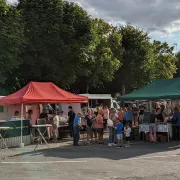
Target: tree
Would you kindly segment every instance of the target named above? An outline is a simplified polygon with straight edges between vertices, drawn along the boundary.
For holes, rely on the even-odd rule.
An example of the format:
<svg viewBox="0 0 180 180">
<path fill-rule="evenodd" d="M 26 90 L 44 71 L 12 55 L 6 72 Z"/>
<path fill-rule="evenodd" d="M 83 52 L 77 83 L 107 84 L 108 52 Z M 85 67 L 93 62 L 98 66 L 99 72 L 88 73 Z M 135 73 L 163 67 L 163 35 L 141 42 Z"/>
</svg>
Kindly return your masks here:
<svg viewBox="0 0 180 180">
<path fill-rule="evenodd" d="M 176 55 L 177 60 L 176 65 L 177 71 L 174 75 L 175 78 L 180 77 L 180 50 Z"/>
<path fill-rule="evenodd" d="M 81 63 L 87 60 L 84 58 L 84 51 L 89 45 L 92 39 L 91 28 L 91 19 L 83 9 L 76 4 L 67 2 L 60 0 L 46 0 L 42 1 L 32 0 L 20 0 L 18 8 L 22 13 L 22 17 L 24 21 L 24 32 L 26 40 L 26 45 L 24 53 L 22 54 L 23 62 L 21 66 L 21 72 L 18 76 L 21 85 L 25 84 L 32 80 L 37 81 L 51 81 L 61 86 L 65 87 L 73 83 L 76 79 L 78 75 L 81 71 Z"/>
<path fill-rule="evenodd" d="M 152 64 L 154 56 L 153 49 L 152 45 L 150 41 L 150 38 L 146 32 L 144 32 L 138 28 L 134 27 L 130 25 L 120 27 L 118 32 L 122 37 L 122 44 L 123 50 L 122 65 L 119 69 L 115 75 L 115 77 L 112 83 L 106 85 L 106 87 L 109 91 L 111 90 L 107 87 L 110 87 L 112 92 L 119 92 L 124 91 L 125 87 L 127 91 L 131 91 L 134 89 L 141 87 L 151 80 L 152 72 L 151 73 Z"/>
<path fill-rule="evenodd" d="M 94 38 L 91 44 L 87 50 L 86 53 L 87 61 L 83 64 L 82 69 L 84 69 L 86 73 L 82 76 L 82 74 L 76 83 L 78 84 L 77 85 L 81 87 L 81 90 L 86 88 L 86 92 L 89 92 L 89 88 L 95 88 L 102 87 L 102 85 L 106 82 L 110 82 L 114 78 L 114 74 L 118 69 L 120 67 L 120 63 L 122 56 L 122 49 L 121 36 L 122 35 L 118 34 L 117 29 L 112 26 L 101 19 L 93 19 L 92 22 L 93 32 Z M 80 82 L 82 82 L 83 80 L 83 85 L 80 86 Z"/>
<path fill-rule="evenodd" d="M 176 64 L 178 60 L 176 56 L 174 55 L 173 51 L 173 47 L 169 47 L 169 46 L 166 42 L 162 43 L 159 41 L 154 41 L 153 44 L 155 56 L 154 67 L 154 78 L 159 79 L 169 79 L 174 77 L 172 76 L 176 73 L 177 67 L 176 69 Z"/>
<path fill-rule="evenodd" d="M 14 7 L 6 4 L 5 0 L 0 0 L 0 51 L 0 86 L 2 89 L 5 85 L 5 83 L 9 76 L 12 76 L 12 72 L 15 67 L 16 71 L 18 71 L 18 69 L 17 69 L 22 62 L 20 55 L 22 51 L 24 44 L 23 26 L 22 23 L 20 14 L 18 10 Z"/>
</svg>

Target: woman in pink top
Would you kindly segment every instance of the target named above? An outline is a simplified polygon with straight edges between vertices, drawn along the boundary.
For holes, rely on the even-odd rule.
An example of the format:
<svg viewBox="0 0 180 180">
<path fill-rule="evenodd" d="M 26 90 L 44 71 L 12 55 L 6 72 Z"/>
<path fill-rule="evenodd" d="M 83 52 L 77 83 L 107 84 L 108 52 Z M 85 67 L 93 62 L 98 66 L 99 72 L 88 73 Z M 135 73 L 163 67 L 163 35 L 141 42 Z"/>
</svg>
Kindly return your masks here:
<svg viewBox="0 0 180 180">
<path fill-rule="evenodd" d="M 108 128 L 107 127 L 107 121 L 109 118 L 109 110 L 107 106 L 104 106 L 103 113 L 103 118 L 104 124 L 103 122 L 104 126 L 104 129 Z"/>
<path fill-rule="evenodd" d="M 124 121 L 124 111 L 122 107 L 121 107 L 118 113 L 118 116 L 121 121 Z"/>
<path fill-rule="evenodd" d="M 103 144 L 103 111 L 101 110 L 100 109 L 96 118 L 96 127 L 98 135 L 98 142 L 99 144 Z"/>
</svg>

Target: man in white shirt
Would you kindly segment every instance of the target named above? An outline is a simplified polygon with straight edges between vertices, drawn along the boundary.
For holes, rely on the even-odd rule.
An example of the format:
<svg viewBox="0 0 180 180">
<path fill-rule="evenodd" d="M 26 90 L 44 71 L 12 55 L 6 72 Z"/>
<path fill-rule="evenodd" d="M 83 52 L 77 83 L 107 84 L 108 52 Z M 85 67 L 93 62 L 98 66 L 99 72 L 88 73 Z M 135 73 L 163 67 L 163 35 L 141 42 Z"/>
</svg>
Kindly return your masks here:
<svg viewBox="0 0 180 180">
<path fill-rule="evenodd" d="M 54 137 L 54 141 L 57 141 L 58 135 L 58 130 L 60 118 L 59 112 L 57 112 L 53 119 L 53 127 Z"/>
</svg>

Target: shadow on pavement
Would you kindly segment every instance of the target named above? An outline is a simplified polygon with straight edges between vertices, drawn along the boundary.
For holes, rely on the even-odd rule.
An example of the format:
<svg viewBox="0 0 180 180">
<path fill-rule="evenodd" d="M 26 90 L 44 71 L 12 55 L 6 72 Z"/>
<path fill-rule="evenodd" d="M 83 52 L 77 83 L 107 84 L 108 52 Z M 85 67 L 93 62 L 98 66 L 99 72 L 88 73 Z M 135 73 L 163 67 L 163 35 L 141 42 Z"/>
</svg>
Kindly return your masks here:
<svg viewBox="0 0 180 180">
<path fill-rule="evenodd" d="M 109 147 L 106 145 L 97 145 L 97 144 L 89 146 L 83 146 L 83 143 L 81 142 L 82 146 L 80 146 L 76 147 L 72 146 L 72 142 L 69 142 L 65 144 L 61 144 L 62 142 L 59 143 L 59 147 L 53 147 L 53 144 L 50 144 L 53 153 L 50 152 L 48 148 L 45 147 L 45 144 L 43 144 L 44 149 L 41 148 L 41 145 L 39 145 L 37 150 L 33 152 L 33 147 L 31 146 L 32 147 L 32 151 L 24 152 L 17 152 L 17 154 L 13 157 L 20 156 L 27 156 L 25 155 L 35 156 L 42 155 L 46 157 L 56 157 L 58 161 L 58 158 L 63 158 L 67 159 L 74 160 L 85 158 L 100 158 L 104 159 L 117 160 L 133 158 L 146 155 L 151 154 L 162 152 L 171 151 L 175 150 L 180 149 L 180 144 L 175 142 L 171 142 L 167 143 L 167 142 L 162 143 L 158 143 L 140 142 L 135 141 L 137 142 L 132 141 L 131 144 L 132 144 L 130 148 L 126 148 L 118 149 L 115 147 Z"/>
</svg>

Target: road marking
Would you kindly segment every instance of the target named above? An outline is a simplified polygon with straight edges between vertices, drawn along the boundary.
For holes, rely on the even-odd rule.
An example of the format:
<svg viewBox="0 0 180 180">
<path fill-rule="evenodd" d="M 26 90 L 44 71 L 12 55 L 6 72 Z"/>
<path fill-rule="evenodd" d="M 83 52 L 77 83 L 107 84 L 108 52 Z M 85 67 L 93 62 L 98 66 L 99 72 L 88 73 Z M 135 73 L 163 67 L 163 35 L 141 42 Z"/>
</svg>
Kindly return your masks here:
<svg viewBox="0 0 180 180">
<path fill-rule="evenodd" d="M 34 162 L 28 161 L 30 162 L 1 162 L 1 164 L 48 164 L 63 163 L 87 163 L 87 161 L 46 161 L 42 162 L 44 161 L 38 162 Z"/>
<path fill-rule="evenodd" d="M 178 155 L 172 155 L 164 156 L 166 155 L 162 156 L 155 156 L 141 157 L 133 158 L 125 159 L 123 159 L 127 161 L 130 160 L 136 160 L 147 159 L 160 158 L 174 157 L 180 156 Z"/>
</svg>

